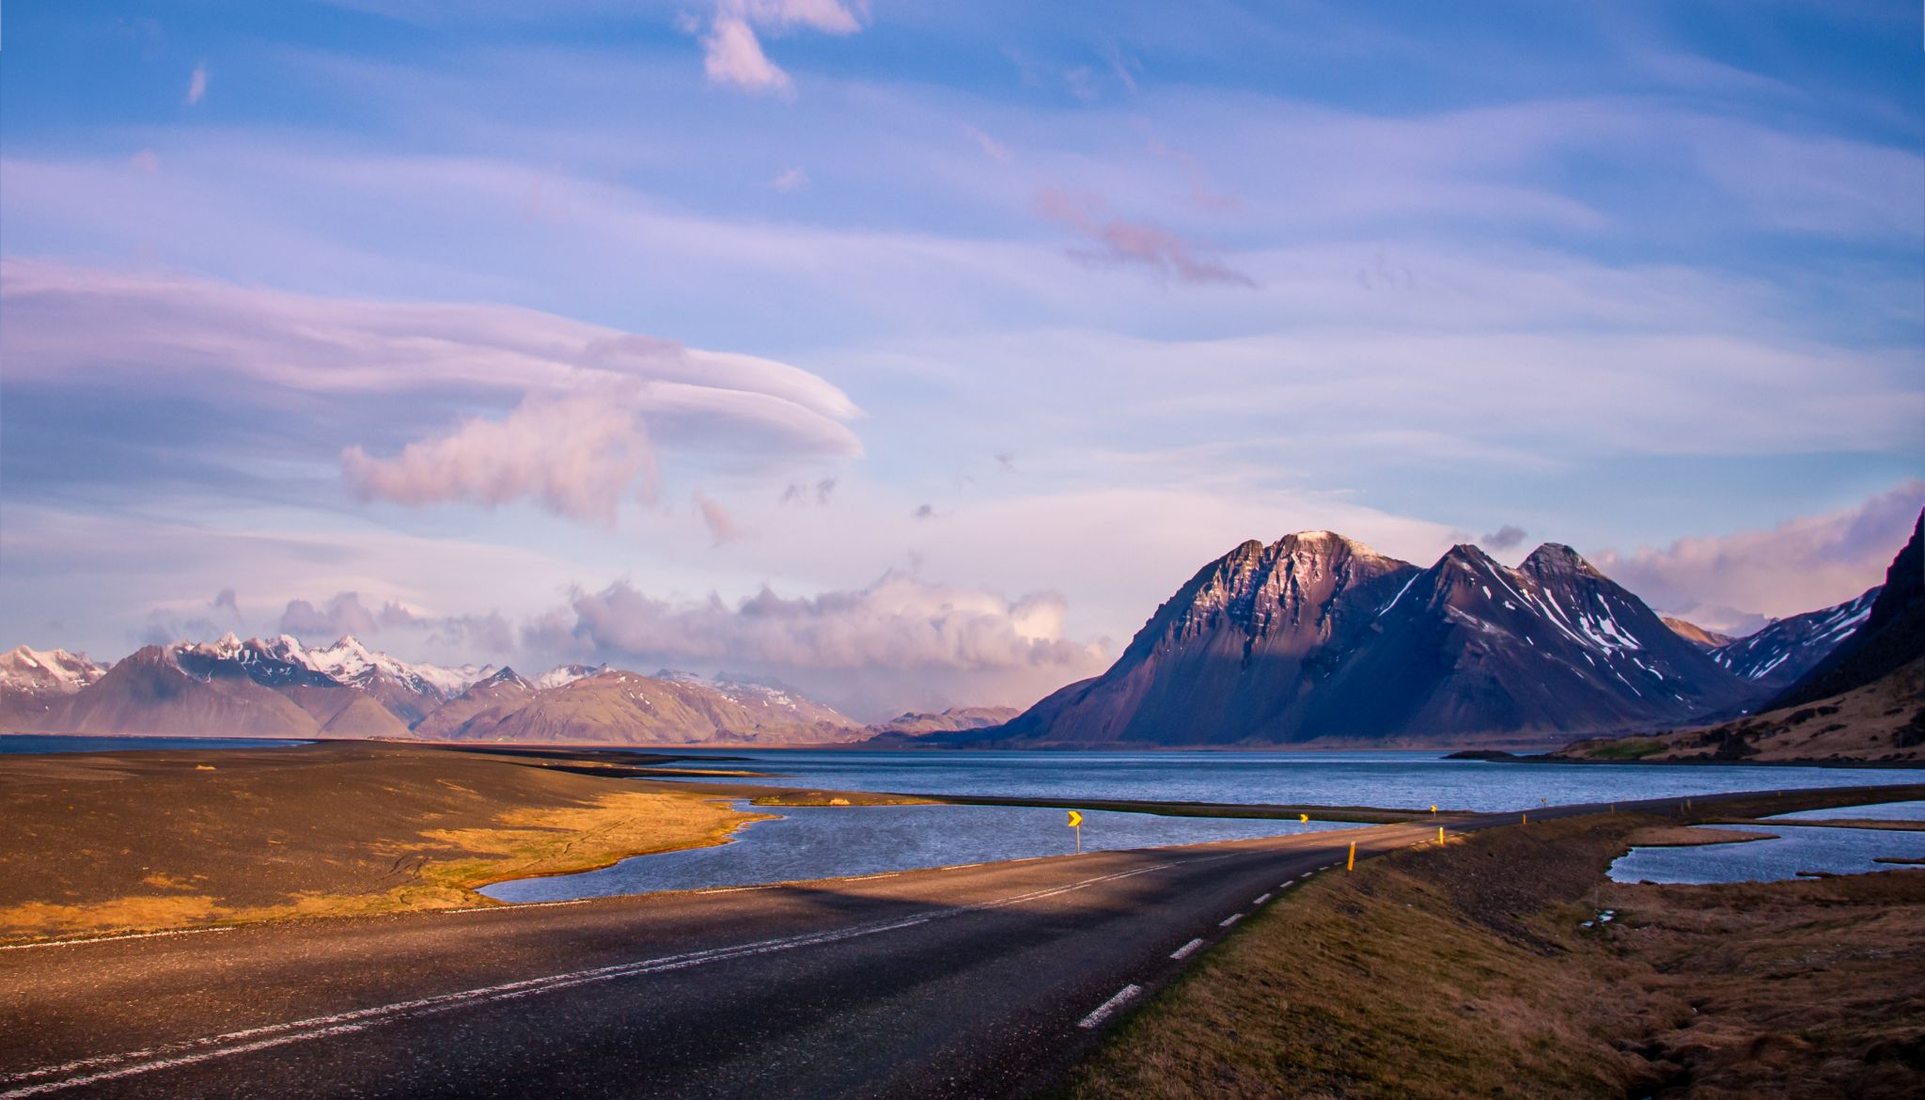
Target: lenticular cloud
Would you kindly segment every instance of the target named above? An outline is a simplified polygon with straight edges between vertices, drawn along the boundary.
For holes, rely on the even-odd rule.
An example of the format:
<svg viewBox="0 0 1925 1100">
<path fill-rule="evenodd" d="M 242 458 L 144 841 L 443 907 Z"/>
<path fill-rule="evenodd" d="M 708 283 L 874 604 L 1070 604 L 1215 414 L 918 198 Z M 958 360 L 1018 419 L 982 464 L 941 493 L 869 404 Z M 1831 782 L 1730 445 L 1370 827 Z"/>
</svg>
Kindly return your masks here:
<svg viewBox="0 0 1925 1100">
<path fill-rule="evenodd" d="M 182 276 L 114 272 L 33 261 L 0 262 L 0 290 L 7 312 L 5 347 L 10 378 L 67 387 L 109 383 L 126 392 L 222 408 L 229 423 L 279 424 L 281 438 L 321 444 L 315 451 L 274 457 L 337 464 L 346 483 L 361 498 L 407 506 L 531 504 L 579 521 L 612 525 L 625 499 L 655 500 L 660 456 L 683 452 L 740 470 L 860 456 L 862 447 L 847 423 L 862 415 L 847 395 L 814 373 L 766 358 L 700 349 L 525 309 L 498 306 L 374 302 L 272 291 Z M 255 456 L 236 454 L 234 463 L 246 467 Z"/>
</svg>

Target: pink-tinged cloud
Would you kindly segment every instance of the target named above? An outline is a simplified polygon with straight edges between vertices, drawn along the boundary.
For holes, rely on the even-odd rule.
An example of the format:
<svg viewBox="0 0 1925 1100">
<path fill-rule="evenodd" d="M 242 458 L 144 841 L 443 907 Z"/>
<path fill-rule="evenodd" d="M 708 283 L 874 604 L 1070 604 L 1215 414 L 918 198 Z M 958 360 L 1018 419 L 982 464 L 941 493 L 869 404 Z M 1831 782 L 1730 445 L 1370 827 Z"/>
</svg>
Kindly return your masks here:
<svg viewBox="0 0 1925 1100">
<path fill-rule="evenodd" d="M 696 508 L 711 536 L 714 546 L 718 548 L 739 538 L 742 532 L 738 524 L 723 506 L 703 493 L 697 492 L 693 497 Z"/>
<path fill-rule="evenodd" d="M 962 128 L 964 134 L 991 160 L 1001 164 L 1008 164 L 1012 159 L 1011 150 L 979 127 L 965 123 Z"/>
<path fill-rule="evenodd" d="M 863 26 L 855 11 L 838 0 L 718 0 L 701 39 L 705 75 L 711 84 L 733 87 L 753 93 L 793 95 L 793 81 L 787 73 L 767 57 L 756 28 L 780 33 L 795 29 L 808 29 L 835 35 L 853 34 Z"/>
<path fill-rule="evenodd" d="M 1200 251 L 1198 246 L 1169 230 L 1153 224 L 1109 217 L 1099 199 L 1074 196 L 1051 187 L 1039 193 L 1035 207 L 1043 217 L 1071 229 L 1090 242 L 1090 246 L 1069 249 L 1072 258 L 1099 265 L 1140 265 L 1165 278 L 1196 285 L 1220 284 L 1255 288 L 1258 284 L 1249 276 Z"/>
<path fill-rule="evenodd" d="M 191 75 L 187 91 L 184 98 L 185 105 L 190 106 L 198 105 L 204 99 L 208 86 L 209 74 L 205 64 L 196 66 Z"/>
<path fill-rule="evenodd" d="M 527 500 L 557 514 L 613 526 L 622 499 L 634 488 L 644 500 L 653 500 L 657 487 L 656 459 L 639 417 L 620 401 L 594 395 L 562 400 L 530 399 L 499 421 L 472 417 L 448 434 L 409 444 L 394 458 L 373 458 L 357 445 L 345 449 L 340 459 L 346 480 L 364 498 L 414 506 L 460 502 L 490 507 Z"/>
<path fill-rule="evenodd" d="M 1925 480 L 1915 479 L 1872 497 L 1857 506 L 1821 515 L 1797 518 L 1770 529 L 1715 537 L 1685 538 L 1660 548 L 1642 547 L 1630 552 L 1606 551 L 1589 555 L 1598 567 L 1653 605 L 1710 628 L 1727 631 L 1757 626 L 1756 615 L 1780 618 L 1840 603 L 1881 582 L 1925 503 Z"/>
<path fill-rule="evenodd" d="M 786 72 L 769 60 L 752 28 L 743 18 L 717 15 L 702 38 L 705 74 L 710 83 L 733 87 L 756 93 L 792 94 L 793 82 Z"/>
</svg>

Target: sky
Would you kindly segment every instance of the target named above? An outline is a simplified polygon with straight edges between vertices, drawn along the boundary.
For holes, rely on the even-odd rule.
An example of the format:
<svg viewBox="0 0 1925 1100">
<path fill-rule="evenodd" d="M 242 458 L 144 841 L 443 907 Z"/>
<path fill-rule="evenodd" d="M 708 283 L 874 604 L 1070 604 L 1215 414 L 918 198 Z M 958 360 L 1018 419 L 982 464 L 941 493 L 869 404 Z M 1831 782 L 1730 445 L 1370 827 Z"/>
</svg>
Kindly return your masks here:
<svg viewBox="0 0 1925 1100">
<path fill-rule="evenodd" d="M 142 644 L 235 631 L 325 642 L 347 631 L 407 659 L 504 664 L 532 673 L 566 660 L 753 676 L 793 685 L 863 718 L 956 704 L 1022 704 L 1100 668 L 1194 570 L 1244 540 L 1328 528 L 1420 565 L 1465 540 L 1514 562 L 1542 540 L 1569 543 L 1661 610 L 1733 632 L 1850 598 L 1879 580 L 1925 500 L 1925 36 L 1914 0 L 1692 0 L 1680 3 L 1226 3 L 1063 5 L 822 0 L 129 3 L 13 1 L 0 22 L 0 640 L 116 658 Z"/>
</svg>

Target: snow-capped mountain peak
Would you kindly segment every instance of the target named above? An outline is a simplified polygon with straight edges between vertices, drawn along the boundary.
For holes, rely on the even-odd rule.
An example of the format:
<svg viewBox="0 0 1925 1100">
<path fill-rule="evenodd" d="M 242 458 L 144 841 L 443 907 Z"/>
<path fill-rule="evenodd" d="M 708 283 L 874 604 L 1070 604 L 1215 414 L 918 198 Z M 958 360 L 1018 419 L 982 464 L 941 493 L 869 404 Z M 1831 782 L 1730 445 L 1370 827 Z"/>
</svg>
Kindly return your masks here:
<svg viewBox="0 0 1925 1100">
<path fill-rule="evenodd" d="M 68 652 L 62 649 L 42 651 L 21 645 L 0 655 L 0 684 L 10 688 L 42 694 L 72 694 L 98 680 L 107 671 L 83 655 Z"/>
<path fill-rule="evenodd" d="M 372 650 L 353 635 L 346 635 L 332 645 L 305 651 L 307 666 L 343 682 L 363 685 L 378 677 L 385 677 L 417 690 L 425 689 L 441 698 L 450 698 L 495 672 L 494 666 L 476 667 L 472 665 L 450 667 L 424 662 L 406 662 L 380 651 Z"/>
<path fill-rule="evenodd" d="M 533 684 L 538 690 L 546 690 L 565 686 L 574 682 L 609 671 L 609 665 L 566 664 L 556 667 L 534 679 Z"/>
</svg>

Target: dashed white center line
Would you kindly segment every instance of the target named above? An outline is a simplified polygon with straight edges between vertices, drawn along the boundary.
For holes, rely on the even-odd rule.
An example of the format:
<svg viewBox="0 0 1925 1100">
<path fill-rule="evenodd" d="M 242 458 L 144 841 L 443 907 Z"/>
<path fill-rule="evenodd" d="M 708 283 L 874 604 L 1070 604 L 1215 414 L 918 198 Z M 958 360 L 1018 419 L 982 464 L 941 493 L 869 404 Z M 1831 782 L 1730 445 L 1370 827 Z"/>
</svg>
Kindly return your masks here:
<svg viewBox="0 0 1925 1100">
<path fill-rule="evenodd" d="M 1203 946 L 1204 940 L 1197 938 L 1190 941 L 1180 947 L 1169 956 L 1172 960 L 1183 960 Z"/>
<path fill-rule="evenodd" d="M 1078 1026 L 1085 1029 L 1095 1029 L 1117 1010 L 1142 993 L 1141 987 L 1133 983 L 1126 986 L 1082 1019 Z"/>
<path fill-rule="evenodd" d="M 1261 906 L 1269 901 L 1274 896 L 1269 891 L 1253 899 L 1253 905 Z"/>
<path fill-rule="evenodd" d="M 1240 912 L 1231 915 L 1219 923 L 1219 927 L 1226 928 L 1230 927 L 1235 924 L 1243 918 L 1245 914 Z"/>
</svg>

